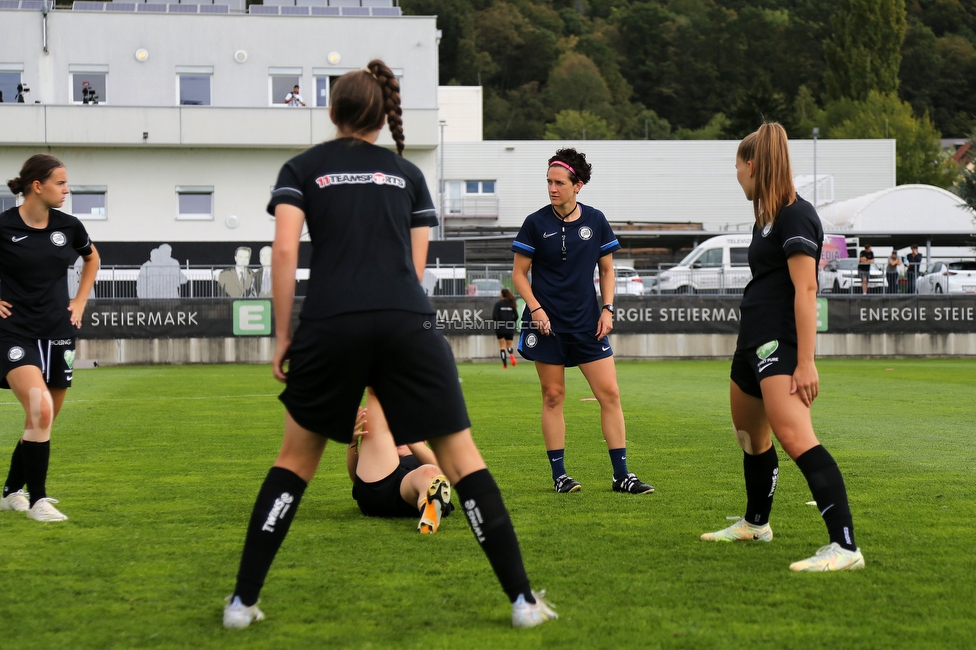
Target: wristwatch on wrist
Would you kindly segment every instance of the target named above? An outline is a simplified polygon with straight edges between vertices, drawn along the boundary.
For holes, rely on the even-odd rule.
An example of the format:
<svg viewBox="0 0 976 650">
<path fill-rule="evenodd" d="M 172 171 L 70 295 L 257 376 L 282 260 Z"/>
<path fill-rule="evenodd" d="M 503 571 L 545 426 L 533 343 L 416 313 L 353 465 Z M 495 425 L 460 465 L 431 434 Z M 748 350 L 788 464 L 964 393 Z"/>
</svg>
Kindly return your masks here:
<svg viewBox="0 0 976 650">
<path fill-rule="evenodd" d="M 612 317 L 614 313 L 613 304 L 605 304 L 601 309 L 606 310 L 610 312 L 610 313 Z"/>
</svg>

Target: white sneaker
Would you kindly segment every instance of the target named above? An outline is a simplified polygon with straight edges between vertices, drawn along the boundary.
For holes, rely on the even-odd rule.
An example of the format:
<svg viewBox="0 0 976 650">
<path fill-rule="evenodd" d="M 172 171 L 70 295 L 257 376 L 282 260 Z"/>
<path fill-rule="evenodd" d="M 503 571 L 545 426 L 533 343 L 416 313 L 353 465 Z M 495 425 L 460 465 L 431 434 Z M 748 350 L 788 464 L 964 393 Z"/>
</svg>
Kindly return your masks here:
<svg viewBox="0 0 976 650">
<path fill-rule="evenodd" d="M 42 498 L 35 502 L 34 506 L 27 511 L 27 517 L 34 520 L 46 522 L 55 521 L 63 521 L 69 518 L 52 505 L 59 502 L 57 499 L 49 498 Z"/>
<path fill-rule="evenodd" d="M 800 572 L 821 572 L 863 569 L 866 565 L 860 549 L 853 551 L 845 549 L 836 543 L 832 543 L 819 549 L 814 556 L 791 564 L 790 570 Z"/>
<path fill-rule="evenodd" d="M 512 625 L 516 628 L 528 628 L 537 626 L 549 620 L 558 619 L 558 614 L 553 610 L 552 605 L 543 600 L 546 591 L 532 592 L 536 602 L 529 604 L 521 593 L 513 604 L 512 615 Z"/>
<path fill-rule="evenodd" d="M 773 538 L 773 533 L 768 523 L 762 526 L 757 526 L 746 522 L 744 518 L 734 517 L 728 517 L 729 520 L 735 520 L 735 523 L 724 529 L 715 532 L 705 533 L 701 535 L 701 539 L 705 541 L 757 541 L 770 542 Z"/>
<path fill-rule="evenodd" d="M 0 511 L 28 511 L 30 508 L 28 494 L 21 490 L 11 493 L 6 497 L 0 499 Z"/>
<path fill-rule="evenodd" d="M 223 622 L 223 626 L 228 629 L 243 629 L 249 626 L 252 621 L 259 621 L 264 620 L 265 616 L 256 604 L 249 607 L 243 605 L 239 596 L 234 596 L 232 600 L 230 595 L 227 598 L 228 603 L 224 611 Z"/>
</svg>

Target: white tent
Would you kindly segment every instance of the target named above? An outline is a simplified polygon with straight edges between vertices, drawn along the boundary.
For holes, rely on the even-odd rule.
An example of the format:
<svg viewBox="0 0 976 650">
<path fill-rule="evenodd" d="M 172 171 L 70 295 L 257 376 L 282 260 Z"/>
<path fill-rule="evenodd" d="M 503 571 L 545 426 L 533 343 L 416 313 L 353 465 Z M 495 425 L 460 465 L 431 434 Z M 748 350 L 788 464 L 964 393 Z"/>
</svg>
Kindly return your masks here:
<svg viewBox="0 0 976 650">
<path fill-rule="evenodd" d="M 902 185 L 832 204 L 821 205 L 817 209 L 826 230 L 838 232 L 849 229 L 854 232 L 899 234 L 904 233 L 976 233 L 976 215 L 961 198 L 947 191 L 934 186 L 909 184 Z"/>
</svg>

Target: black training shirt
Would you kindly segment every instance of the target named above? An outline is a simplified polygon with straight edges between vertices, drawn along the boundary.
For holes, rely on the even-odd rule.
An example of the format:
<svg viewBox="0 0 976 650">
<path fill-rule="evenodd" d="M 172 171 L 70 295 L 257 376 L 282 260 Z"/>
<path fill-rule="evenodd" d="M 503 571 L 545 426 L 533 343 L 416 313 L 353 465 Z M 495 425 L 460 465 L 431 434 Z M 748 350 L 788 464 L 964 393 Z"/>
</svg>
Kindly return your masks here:
<svg viewBox="0 0 976 650">
<path fill-rule="evenodd" d="M 86 256 L 92 253 L 92 246 L 86 229 L 76 217 L 54 209 L 49 210 L 48 226 L 39 229 L 28 226 L 21 217 L 17 206 L 0 213 L 0 299 L 11 303 L 11 315 L 0 321 L 0 332 L 36 339 L 73 337 L 70 321 L 67 270 L 79 255 Z"/>
<path fill-rule="evenodd" d="M 549 317 L 553 331 L 557 333 L 591 333 L 595 335 L 601 312 L 593 279 L 594 270 L 600 258 L 621 248 L 603 212 L 578 202 L 581 216 L 576 221 L 564 222 L 555 215 L 550 204 L 526 218 L 511 248 L 513 252 L 532 258 L 532 292 Z M 523 320 L 528 319 L 529 306 L 525 305 Z"/>
<path fill-rule="evenodd" d="M 753 277 L 745 289 L 741 305 L 741 319 L 737 348 L 742 349 L 756 347 L 774 340 L 797 343 L 797 336 L 794 307 L 795 289 L 790 274 L 787 260 L 792 253 L 808 254 L 819 264 L 823 242 L 822 224 L 813 206 L 798 195 L 795 202 L 782 208 L 771 226 L 761 229 L 754 225 L 752 241 L 749 248 L 748 258 Z"/>
<path fill-rule="evenodd" d="M 869 261 L 865 263 L 859 263 L 858 268 L 858 271 L 869 272 L 873 264 L 873 261 L 875 258 L 873 251 L 861 251 L 860 257 L 864 258 Z"/>
<path fill-rule="evenodd" d="M 343 138 L 318 145 L 291 159 L 281 169 L 267 209 L 273 216 L 276 205 L 287 204 L 303 210 L 312 244 L 309 280 L 301 317 L 307 319 L 324 319 L 341 313 L 393 309 L 425 314 L 434 312 L 417 277 L 412 257 L 410 228 L 437 225 L 436 213 L 422 172 L 413 164 L 391 151 L 355 138 Z"/>
<path fill-rule="evenodd" d="M 499 300 L 493 308 L 492 319 L 495 323 L 496 330 L 513 331 L 517 328 L 517 316 L 516 311 L 507 300 Z"/>
</svg>

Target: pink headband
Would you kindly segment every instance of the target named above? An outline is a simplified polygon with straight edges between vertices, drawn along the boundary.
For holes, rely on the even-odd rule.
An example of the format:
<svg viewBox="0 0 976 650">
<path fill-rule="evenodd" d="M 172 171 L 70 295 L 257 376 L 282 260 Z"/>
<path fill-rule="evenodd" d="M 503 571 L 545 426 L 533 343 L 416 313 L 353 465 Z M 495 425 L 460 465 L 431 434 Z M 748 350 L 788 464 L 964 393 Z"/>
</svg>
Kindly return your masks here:
<svg viewBox="0 0 976 650">
<path fill-rule="evenodd" d="M 575 175 L 577 175 L 575 171 L 571 166 L 564 162 L 557 160 L 555 160 L 550 163 L 550 167 L 554 165 L 558 165 L 565 168 Z"/>
</svg>

